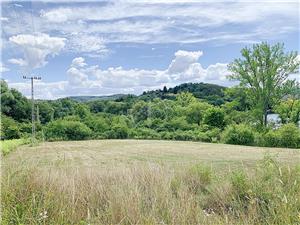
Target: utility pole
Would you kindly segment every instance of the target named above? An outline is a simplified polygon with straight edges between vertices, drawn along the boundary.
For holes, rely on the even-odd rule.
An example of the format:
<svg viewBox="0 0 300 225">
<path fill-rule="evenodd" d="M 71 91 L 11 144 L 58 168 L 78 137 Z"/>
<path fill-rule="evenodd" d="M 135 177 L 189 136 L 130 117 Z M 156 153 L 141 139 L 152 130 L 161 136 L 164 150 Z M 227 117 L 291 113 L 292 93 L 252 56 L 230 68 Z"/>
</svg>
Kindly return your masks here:
<svg viewBox="0 0 300 225">
<path fill-rule="evenodd" d="M 23 79 L 27 79 L 31 80 L 31 100 L 32 108 L 31 112 L 32 126 L 32 144 L 34 144 L 35 140 L 35 111 L 34 107 L 35 109 L 34 98 L 34 80 L 41 80 L 41 77 L 33 76 L 27 77 L 29 76 L 23 76 Z"/>
</svg>

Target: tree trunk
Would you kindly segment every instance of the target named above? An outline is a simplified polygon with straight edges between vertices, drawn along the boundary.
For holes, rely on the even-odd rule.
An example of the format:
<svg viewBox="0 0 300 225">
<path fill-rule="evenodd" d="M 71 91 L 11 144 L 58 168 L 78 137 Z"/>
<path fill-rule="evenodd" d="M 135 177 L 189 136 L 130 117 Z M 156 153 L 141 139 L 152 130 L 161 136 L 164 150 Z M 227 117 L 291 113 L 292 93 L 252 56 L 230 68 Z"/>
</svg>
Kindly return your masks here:
<svg viewBox="0 0 300 225">
<path fill-rule="evenodd" d="M 267 110 L 264 114 L 264 126 L 267 126 L 267 114 L 268 116 Z"/>
</svg>

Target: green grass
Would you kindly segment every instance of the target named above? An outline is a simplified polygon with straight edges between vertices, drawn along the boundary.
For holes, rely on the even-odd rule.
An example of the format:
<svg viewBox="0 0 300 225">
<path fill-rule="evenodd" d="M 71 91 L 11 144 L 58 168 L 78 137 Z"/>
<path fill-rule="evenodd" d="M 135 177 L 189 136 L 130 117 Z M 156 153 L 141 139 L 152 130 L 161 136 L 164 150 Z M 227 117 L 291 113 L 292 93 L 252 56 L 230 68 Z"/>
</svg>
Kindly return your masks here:
<svg viewBox="0 0 300 225">
<path fill-rule="evenodd" d="M 6 155 L 17 148 L 18 147 L 22 145 L 30 143 L 30 140 L 28 139 L 14 139 L 12 140 L 5 140 L 0 142 L 1 144 L 1 151 L 3 155 Z"/>
<path fill-rule="evenodd" d="M 2 171 L 2 224 L 191 224 L 300 224 L 300 151 L 292 149 L 263 148 L 191 142 L 136 140 L 101 140 L 99 141 L 83 141 L 42 143 L 36 147 L 21 146 L 3 158 Z"/>
</svg>

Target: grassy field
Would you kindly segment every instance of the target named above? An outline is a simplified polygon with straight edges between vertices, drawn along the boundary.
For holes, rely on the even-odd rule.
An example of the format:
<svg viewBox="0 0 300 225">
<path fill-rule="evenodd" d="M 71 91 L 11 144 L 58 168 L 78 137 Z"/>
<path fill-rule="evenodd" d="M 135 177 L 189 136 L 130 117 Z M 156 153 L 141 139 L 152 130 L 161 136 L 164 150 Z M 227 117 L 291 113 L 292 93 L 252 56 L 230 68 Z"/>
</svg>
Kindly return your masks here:
<svg viewBox="0 0 300 225">
<path fill-rule="evenodd" d="M 127 164 L 138 163 L 157 163 L 170 165 L 175 164 L 183 165 L 185 164 L 202 163 L 220 168 L 242 166 L 248 167 L 254 165 L 256 161 L 261 160 L 267 154 L 277 157 L 279 161 L 290 164 L 296 163 L 300 163 L 300 151 L 295 149 L 271 148 L 251 147 L 220 144 L 203 143 L 195 142 L 173 141 L 132 140 L 95 140 L 93 141 L 79 141 L 55 142 L 41 143 L 38 147 L 21 146 L 18 151 L 5 158 L 5 162 L 15 161 L 30 164 L 34 163 L 40 166 L 71 167 L 101 167 L 105 166 L 112 167 L 123 166 Z"/>
<path fill-rule="evenodd" d="M 36 147 L 22 146 L 2 159 L 2 224 L 192 224 L 300 224 L 300 151 L 295 149 L 265 148 L 191 142 L 136 140 L 100 140 L 93 141 L 59 142 L 42 143 Z"/>
</svg>

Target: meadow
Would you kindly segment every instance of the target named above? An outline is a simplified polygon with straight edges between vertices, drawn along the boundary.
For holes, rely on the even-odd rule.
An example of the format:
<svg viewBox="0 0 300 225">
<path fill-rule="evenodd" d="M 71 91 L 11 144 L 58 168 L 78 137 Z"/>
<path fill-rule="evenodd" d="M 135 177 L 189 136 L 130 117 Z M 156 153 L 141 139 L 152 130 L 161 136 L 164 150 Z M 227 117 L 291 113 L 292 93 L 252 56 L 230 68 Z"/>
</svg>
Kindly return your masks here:
<svg viewBox="0 0 300 225">
<path fill-rule="evenodd" d="M 22 146 L 2 158 L 2 224 L 300 224 L 300 152 L 296 149 L 268 148 L 196 142 L 140 140 L 94 140 L 90 141 L 46 142 L 34 147 Z"/>
</svg>

